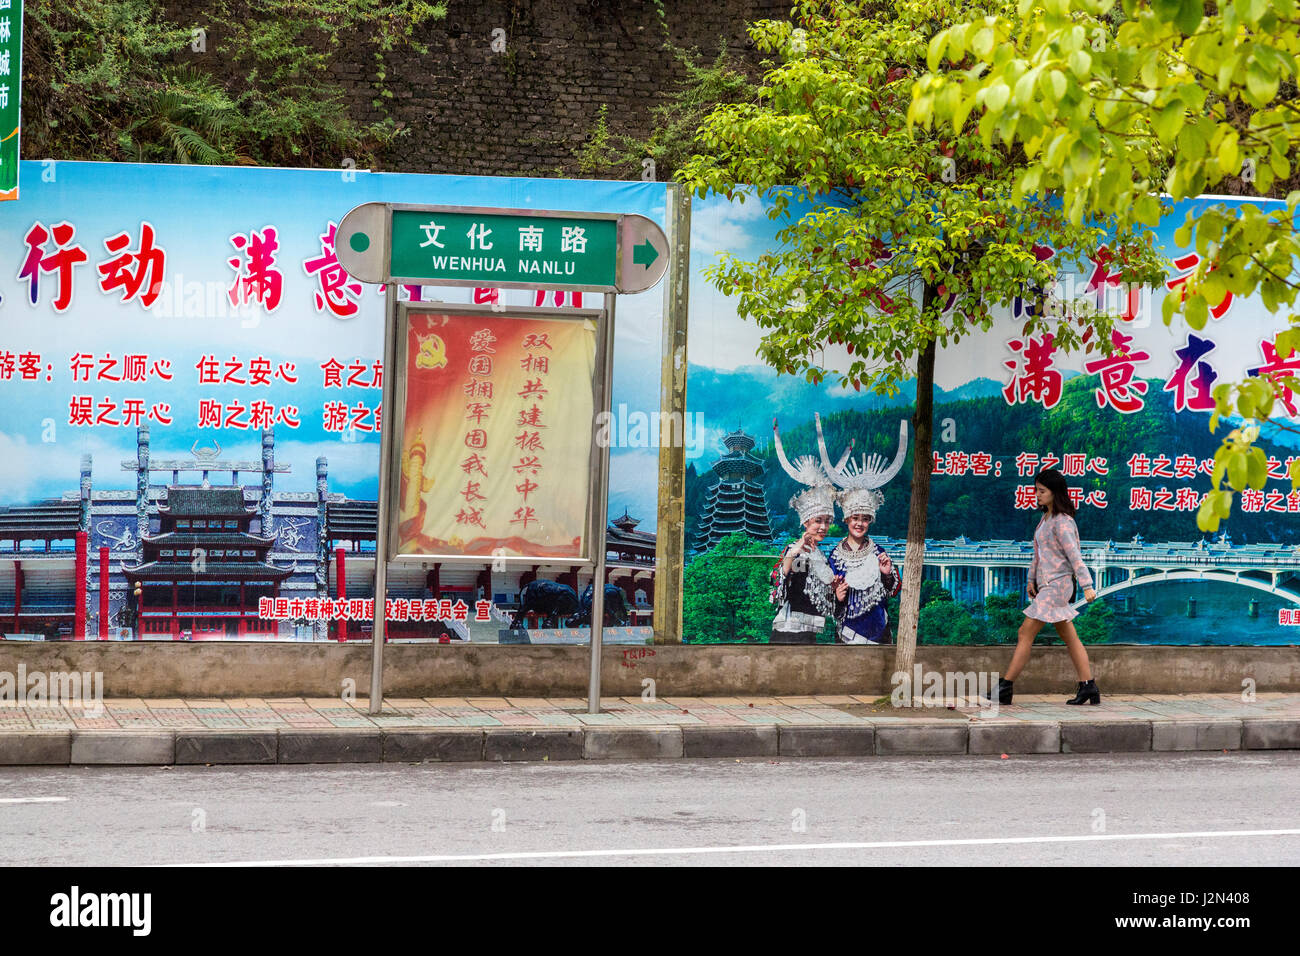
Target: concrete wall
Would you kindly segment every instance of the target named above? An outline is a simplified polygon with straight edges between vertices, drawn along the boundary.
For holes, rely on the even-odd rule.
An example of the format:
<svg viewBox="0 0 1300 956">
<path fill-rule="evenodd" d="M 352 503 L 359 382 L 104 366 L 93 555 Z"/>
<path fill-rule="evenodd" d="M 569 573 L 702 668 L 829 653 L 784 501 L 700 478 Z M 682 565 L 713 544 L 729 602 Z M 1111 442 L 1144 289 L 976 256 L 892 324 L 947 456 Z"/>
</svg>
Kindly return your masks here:
<svg viewBox="0 0 1300 956">
<path fill-rule="evenodd" d="M 247 642 L 150 643 L 0 642 L 0 671 L 53 671 L 102 672 L 105 697 L 335 697 L 350 677 L 360 698 L 369 691 L 370 651 L 369 644 L 298 644 Z M 654 679 L 656 696 L 853 694 L 888 695 L 895 651 L 893 647 L 713 645 L 605 648 L 602 664 L 603 695 L 640 696 L 645 678 Z M 391 645 L 385 649 L 385 696 L 585 696 L 589 656 L 585 646 Z M 1095 646 L 1088 648 L 1102 693 L 1240 693 L 1245 679 L 1254 679 L 1256 692 L 1300 692 L 1300 650 L 1294 647 L 1247 647 Z M 1011 648 L 1001 647 L 920 647 L 916 659 L 925 669 L 942 672 L 1001 671 L 1010 660 Z M 1063 647 L 1039 647 L 1016 688 L 1019 693 L 1071 693 L 1076 679 Z"/>
</svg>

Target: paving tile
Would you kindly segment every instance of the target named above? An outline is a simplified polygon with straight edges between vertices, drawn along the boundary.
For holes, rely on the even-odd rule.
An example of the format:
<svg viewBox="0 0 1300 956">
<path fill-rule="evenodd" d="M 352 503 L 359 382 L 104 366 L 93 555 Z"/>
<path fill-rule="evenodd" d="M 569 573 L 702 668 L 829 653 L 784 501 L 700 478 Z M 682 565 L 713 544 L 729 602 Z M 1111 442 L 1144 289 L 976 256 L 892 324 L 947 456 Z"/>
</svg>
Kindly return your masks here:
<svg viewBox="0 0 1300 956">
<path fill-rule="evenodd" d="M 463 716 L 457 718 L 459 724 L 463 726 L 500 726 L 501 722 L 496 718 L 485 713 L 479 713 L 479 714 Z"/>
<path fill-rule="evenodd" d="M 466 699 L 467 704 L 472 707 L 482 710 L 510 710 L 511 706 L 504 697 L 474 697 Z"/>
</svg>

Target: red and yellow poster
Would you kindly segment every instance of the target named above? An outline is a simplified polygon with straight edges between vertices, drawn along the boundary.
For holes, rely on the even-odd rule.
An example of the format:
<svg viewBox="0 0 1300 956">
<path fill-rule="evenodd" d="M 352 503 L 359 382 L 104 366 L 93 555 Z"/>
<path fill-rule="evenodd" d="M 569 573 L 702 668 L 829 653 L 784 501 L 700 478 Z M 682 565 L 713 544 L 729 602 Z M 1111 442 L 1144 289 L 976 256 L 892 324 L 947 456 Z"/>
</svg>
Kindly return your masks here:
<svg viewBox="0 0 1300 956">
<path fill-rule="evenodd" d="M 566 557 L 585 560 L 589 515 L 590 458 L 593 429 L 596 322 L 590 319 L 412 312 L 406 330 L 405 393 L 400 470 L 397 553 L 508 557 Z"/>
</svg>

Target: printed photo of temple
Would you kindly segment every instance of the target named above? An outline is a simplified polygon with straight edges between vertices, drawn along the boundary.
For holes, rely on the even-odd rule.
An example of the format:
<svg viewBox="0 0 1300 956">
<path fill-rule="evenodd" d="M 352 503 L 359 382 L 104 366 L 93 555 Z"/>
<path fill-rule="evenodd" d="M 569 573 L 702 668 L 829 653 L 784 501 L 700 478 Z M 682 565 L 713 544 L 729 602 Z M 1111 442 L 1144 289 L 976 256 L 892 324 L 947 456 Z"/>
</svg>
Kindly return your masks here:
<svg viewBox="0 0 1300 956">
<path fill-rule="evenodd" d="M 373 598 L 377 503 L 329 492 L 327 457 L 316 458 L 316 492 L 275 491 L 275 475 L 291 472 L 291 465 L 276 461 L 273 429 L 261 432 L 261 461 L 222 459 L 219 446 L 192 448 L 184 458 L 154 458 L 148 424 L 137 428 L 136 457 L 121 462 L 121 470 L 134 473 L 134 489 L 97 488 L 93 458 L 82 456 L 79 489 L 58 499 L 0 509 L 0 637 L 39 640 L 370 640 L 369 620 L 268 620 L 259 615 L 260 598 Z M 388 577 L 389 599 L 491 600 L 503 615 L 512 610 L 523 585 L 540 578 L 563 581 L 580 590 L 590 584 L 591 570 L 545 564 L 494 572 L 488 565 L 453 568 L 434 563 L 391 565 Z M 608 525 L 606 581 L 624 591 L 633 624 L 649 625 L 654 597 L 655 535 L 635 530 L 639 520 L 625 513 Z M 388 621 L 388 639 L 470 639 L 468 624 L 455 621 Z"/>
</svg>

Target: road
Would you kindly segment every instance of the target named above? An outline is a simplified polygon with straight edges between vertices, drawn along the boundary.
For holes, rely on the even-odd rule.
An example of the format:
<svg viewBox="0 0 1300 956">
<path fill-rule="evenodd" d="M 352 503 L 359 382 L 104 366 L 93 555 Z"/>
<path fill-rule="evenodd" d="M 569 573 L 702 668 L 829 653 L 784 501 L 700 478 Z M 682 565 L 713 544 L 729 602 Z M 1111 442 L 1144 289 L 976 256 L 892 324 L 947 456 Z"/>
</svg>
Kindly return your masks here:
<svg viewBox="0 0 1300 956">
<path fill-rule="evenodd" d="M 915 758 L 695 760 L 602 763 L 125 768 L 29 768 L 0 770 L 0 865 L 71 865 L 261 863 L 672 864 L 1069 865 L 1086 853 L 1091 865 L 1296 865 L 1300 858 L 1300 751 L 1275 752 Z"/>
</svg>

